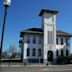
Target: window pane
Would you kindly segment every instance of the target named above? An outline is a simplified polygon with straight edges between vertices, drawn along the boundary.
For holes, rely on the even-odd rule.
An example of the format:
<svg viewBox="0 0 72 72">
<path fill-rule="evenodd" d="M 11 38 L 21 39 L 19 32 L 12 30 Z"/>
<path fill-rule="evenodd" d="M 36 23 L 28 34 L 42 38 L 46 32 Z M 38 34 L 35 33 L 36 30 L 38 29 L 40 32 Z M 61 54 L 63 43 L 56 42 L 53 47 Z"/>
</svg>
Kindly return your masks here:
<svg viewBox="0 0 72 72">
<path fill-rule="evenodd" d="M 33 36 L 33 42 L 35 45 L 36 41 L 36 36 Z"/>
<path fill-rule="evenodd" d="M 63 38 L 61 38 L 61 45 L 63 45 Z"/>
<path fill-rule="evenodd" d="M 63 50 L 61 50 L 61 56 L 63 56 Z"/>
<path fill-rule="evenodd" d="M 36 54 L 36 50 L 34 48 L 32 51 L 32 56 L 35 56 Z"/>
<path fill-rule="evenodd" d="M 48 44 L 54 44 L 54 36 L 53 31 L 48 31 Z"/>
<path fill-rule="evenodd" d="M 52 21 L 54 22 L 54 17 L 52 17 Z"/>
<path fill-rule="evenodd" d="M 42 44 L 42 37 L 40 35 L 38 38 L 38 43 L 41 44 Z"/>
<path fill-rule="evenodd" d="M 41 49 L 38 49 L 38 56 L 41 56 Z"/>
<path fill-rule="evenodd" d="M 27 52 L 27 56 L 31 55 L 30 54 L 30 49 L 28 47 Z"/>
<path fill-rule="evenodd" d="M 66 51 L 66 56 L 70 55 L 69 54 L 69 51 L 67 49 Z"/>
<path fill-rule="evenodd" d="M 58 49 L 56 52 L 56 56 L 58 56 Z"/>
<path fill-rule="evenodd" d="M 31 36 L 27 35 L 27 43 L 30 43 L 30 37 Z"/>
<path fill-rule="evenodd" d="M 68 47 L 68 39 L 66 37 L 66 44 Z"/>
<path fill-rule="evenodd" d="M 57 36 L 56 43 L 57 45 L 58 43 L 58 38 Z"/>
</svg>

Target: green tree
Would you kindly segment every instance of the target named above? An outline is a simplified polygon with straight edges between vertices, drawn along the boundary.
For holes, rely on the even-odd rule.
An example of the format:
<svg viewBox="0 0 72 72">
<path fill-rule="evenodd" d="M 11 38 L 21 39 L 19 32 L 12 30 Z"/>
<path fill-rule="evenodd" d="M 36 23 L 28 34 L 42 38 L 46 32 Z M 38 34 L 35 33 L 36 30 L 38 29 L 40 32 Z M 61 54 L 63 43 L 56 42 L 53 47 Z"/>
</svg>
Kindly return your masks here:
<svg viewBox="0 0 72 72">
<path fill-rule="evenodd" d="M 3 51 L 2 54 L 2 58 L 8 58 L 8 56 L 7 51 Z"/>
</svg>

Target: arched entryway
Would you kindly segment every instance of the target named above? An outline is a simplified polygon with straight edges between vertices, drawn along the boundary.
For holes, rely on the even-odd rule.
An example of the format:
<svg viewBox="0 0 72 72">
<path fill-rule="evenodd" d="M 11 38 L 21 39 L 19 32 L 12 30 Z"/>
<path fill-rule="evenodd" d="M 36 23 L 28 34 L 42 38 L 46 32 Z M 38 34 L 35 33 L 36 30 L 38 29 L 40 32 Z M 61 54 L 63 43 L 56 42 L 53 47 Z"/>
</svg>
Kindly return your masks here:
<svg viewBox="0 0 72 72">
<path fill-rule="evenodd" d="M 53 61 L 53 52 L 52 51 L 48 51 L 47 54 L 47 61 Z"/>
</svg>

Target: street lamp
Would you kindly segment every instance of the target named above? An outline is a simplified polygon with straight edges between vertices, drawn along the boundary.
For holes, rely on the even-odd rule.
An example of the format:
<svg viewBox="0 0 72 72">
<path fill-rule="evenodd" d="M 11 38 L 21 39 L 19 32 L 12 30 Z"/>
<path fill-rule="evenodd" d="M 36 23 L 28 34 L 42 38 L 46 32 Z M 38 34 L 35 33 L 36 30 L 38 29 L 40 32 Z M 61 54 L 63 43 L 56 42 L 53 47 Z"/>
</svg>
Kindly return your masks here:
<svg viewBox="0 0 72 72">
<path fill-rule="evenodd" d="M 1 61 L 1 56 L 3 44 L 4 34 L 5 24 L 6 20 L 7 10 L 11 3 L 11 0 L 4 0 L 4 4 L 5 10 L 3 23 L 2 30 L 1 40 L 0 53 L 0 63 Z"/>
</svg>

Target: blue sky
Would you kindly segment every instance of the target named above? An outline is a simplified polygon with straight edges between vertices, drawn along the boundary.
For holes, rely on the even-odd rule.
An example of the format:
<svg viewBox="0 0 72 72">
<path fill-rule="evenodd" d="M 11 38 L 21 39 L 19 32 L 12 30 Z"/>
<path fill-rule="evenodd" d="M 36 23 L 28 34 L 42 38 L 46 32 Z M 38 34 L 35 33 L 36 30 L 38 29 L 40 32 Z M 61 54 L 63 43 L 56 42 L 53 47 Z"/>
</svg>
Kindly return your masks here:
<svg viewBox="0 0 72 72">
<path fill-rule="evenodd" d="M 72 0 L 12 0 L 11 6 L 8 8 L 8 13 L 6 21 L 5 31 L 4 38 L 3 49 L 5 49 L 9 48 L 10 43 L 11 44 L 15 44 L 16 47 L 19 48 L 19 42 L 18 44 L 20 37 L 19 37 L 20 35 L 20 31 L 21 31 L 27 28 L 36 27 L 41 27 L 41 18 L 38 16 L 41 9 L 45 8 L 48 9 L 54 9 L 59 11 L 59 14 L 57 16 L 57 28 L 66 32 L 72 33 Z M 1 34 L 2 26 L 3 22 L 4 12 L 3 0 L 0 0 L 0 37 L 1 39 Z"/>
</svg>

